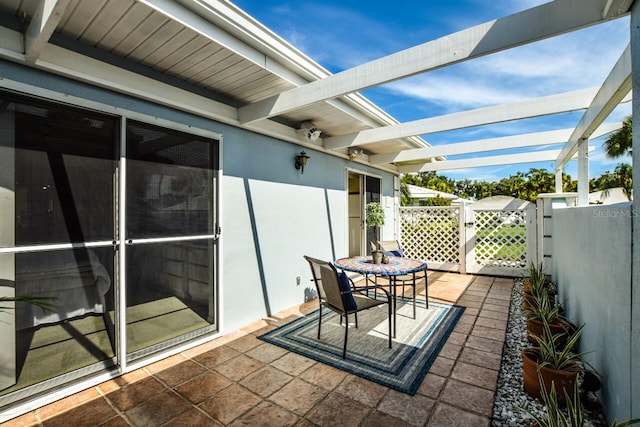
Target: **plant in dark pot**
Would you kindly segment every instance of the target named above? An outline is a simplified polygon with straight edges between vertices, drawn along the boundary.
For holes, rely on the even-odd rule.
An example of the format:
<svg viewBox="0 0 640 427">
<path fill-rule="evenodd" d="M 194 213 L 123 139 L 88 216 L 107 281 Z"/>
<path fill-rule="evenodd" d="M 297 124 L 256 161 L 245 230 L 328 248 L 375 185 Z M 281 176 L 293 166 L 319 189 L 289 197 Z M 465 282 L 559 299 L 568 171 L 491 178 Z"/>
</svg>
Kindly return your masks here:
<svg viewBox="0 0 640 427">
<path fill-rule="evenodd" d="M 540 399 L 542 386 L 549 394 L 551 390 L 551 384 L 554 383 L 559 394 L 559 398 L 562 403 L 565 399 L 565 391 L 572 398 L 579 373 L 585 368 L 581 359 L 582 354 L 573 352 L 584 328 L 584 324 L 577 328 L 572 334 L 567 336 L 564 344 L 560 346 L 557 344 L 563 334 L 553 334 L 547 321 L 543 320 L 543 327 L 544 331 L 541 336 L 534 338 L 539 346 L 528 348 L 522 351 L 523 363 L 523 378 L 525 391 L 530 395 Z M 539 381 L 538 372 L 539 371 L 543 381 Z"/>
<path fill-rule="evenodd" d="M 382 262 L 383 252 L 378 246 L 379 234 L 379 229 L 385 222 L 384 210 L 379 202 L 371 202 L 366 205 L 366 225 L 374 228 L 375 243 L 371 241 L 372 252 L 372 256 L 374 263 L 379 264 Z"/>
</svg>

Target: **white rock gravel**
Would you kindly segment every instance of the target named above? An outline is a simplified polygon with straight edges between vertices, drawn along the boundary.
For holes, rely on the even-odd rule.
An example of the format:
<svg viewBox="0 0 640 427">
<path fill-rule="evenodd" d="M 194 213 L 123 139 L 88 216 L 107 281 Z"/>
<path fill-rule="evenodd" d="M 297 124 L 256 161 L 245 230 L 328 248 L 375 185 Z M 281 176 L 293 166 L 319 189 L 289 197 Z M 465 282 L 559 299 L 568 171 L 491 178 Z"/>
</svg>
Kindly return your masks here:
<svg viewBox="0 0 640 427">
<path fill-rule="evenodd" d="M 522 371 L 522 360 L 521 351 L 530 346 L 526 338 L 526 322 L 522 312 L 523 292 L 522 279 L 516 279 L 513 289 L 505 342 L 493 411 L 492 426 L 496 427 L 529 426 L 533 423 L 533 418 L 527 413 L 530 412 L 544 416 L 545 412 L 544 405 L 539 401 L 527 395 L 523 388 Z M 595 398 L 592 394 L 589 399 L 591 403 L 585 406 L 585 426 L 599 427 L 607 425 Z"/>
</svg>

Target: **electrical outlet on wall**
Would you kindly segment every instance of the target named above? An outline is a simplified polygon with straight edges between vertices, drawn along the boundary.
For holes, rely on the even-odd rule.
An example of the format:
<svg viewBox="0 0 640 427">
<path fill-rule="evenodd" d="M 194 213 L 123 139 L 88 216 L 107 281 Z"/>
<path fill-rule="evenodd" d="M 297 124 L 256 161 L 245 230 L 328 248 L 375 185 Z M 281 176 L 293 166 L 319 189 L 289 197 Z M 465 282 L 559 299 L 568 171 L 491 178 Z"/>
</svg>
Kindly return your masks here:
<svg viewBox="0 0 640 427">
<path fill-rule="evenodd" d="M 299 286 L 301 283 L 301 278 L 302 277 L 298 276 L 296 278 L 296 286 Z"/>
</svg>

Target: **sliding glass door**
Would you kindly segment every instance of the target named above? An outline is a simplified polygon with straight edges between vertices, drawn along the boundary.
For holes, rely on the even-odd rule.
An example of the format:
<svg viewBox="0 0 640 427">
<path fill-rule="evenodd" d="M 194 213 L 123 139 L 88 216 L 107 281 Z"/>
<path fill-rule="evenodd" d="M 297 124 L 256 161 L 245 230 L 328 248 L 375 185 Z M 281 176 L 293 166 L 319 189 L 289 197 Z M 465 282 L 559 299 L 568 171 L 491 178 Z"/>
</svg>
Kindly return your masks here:
<svg viewBox="0 0 640 427">
<path fill-rule="evenodd" d="M 6 298 L 22 300 L 33 298 L 48 305 L 44 308 L 27 302 L 3 302 L 0 307 L 0 396 L 27 388 L 31 393 L 57 386 L 61 375 L 75 377 L 115 365 L 114 324 L 115 249 L 113 243 L 116 237 L 114 214 L 116 210 L 116 192 L 114 177 L 116 173 L 117 119 L 111 116 L 13 95 L 0 93 L 0 295 Z"/>
<path fill-rule="evenodd" d="M 372 176 L 353 171 L 347 171 L 348 207 L 349 247 L 349 256 L 367 255 L 371 253 L 370 242 L 377 240 L 375 234 L 373 227 L 367 227 L 365 214 L 366 204 L 381 201 L 381 179 L 377 177 Z"/>
<path fill-rule="evenodd" d="M 217 252 L 219 141 L 206 131 L 183 132 L 143 122 L 7 92 L 0 92 L 0 408 L 106 370 L 126 369 L 127 363 L 216 330 L 216 256 Z"/>
<path fill-rule="evenodd" d="M 215 320 L 214 263 L 214 251 L 216 240 L 215 173 L 217 167 L 217 141 L 210 139 L 128 120 L 126 128 L 126 263 L 127 349 L 128 359 L 133 360 L 175 342 L 211 330 Z"/>
</svg>

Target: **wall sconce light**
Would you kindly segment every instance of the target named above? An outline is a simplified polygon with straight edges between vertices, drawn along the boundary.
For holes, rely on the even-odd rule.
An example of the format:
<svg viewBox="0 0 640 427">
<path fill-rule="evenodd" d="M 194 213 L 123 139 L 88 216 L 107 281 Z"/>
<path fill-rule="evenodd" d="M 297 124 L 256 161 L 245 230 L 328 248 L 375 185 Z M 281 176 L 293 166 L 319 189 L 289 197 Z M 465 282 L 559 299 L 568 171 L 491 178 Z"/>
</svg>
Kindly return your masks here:
<svg viewBox="0 0 640 427">
<path fill-rule="evenodd" d="M 351 161 L 355 160 L 355 158 L 361 154 L 362 154 L 362 149 L 356 148 L 350 148 L 348 151 L 348 156 Z"/>
<path fill-rule="evenodd" d="M 300 154 L 295 157 L 295 166 L 296 170 L 300 170 L 302 175 L 304 172 L 304 167 L 310 157 L 306 155 L 305 151 L 301 151 Z"/>
</svg>

